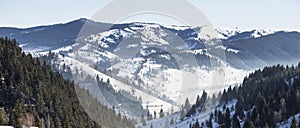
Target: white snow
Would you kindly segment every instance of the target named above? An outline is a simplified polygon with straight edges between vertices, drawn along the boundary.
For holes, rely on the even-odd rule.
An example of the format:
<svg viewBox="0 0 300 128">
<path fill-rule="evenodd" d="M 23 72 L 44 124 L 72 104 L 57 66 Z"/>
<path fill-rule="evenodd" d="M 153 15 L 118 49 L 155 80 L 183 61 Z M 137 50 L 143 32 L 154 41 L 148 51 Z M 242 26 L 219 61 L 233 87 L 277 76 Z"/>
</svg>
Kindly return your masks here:
<svg viewBox="0 0 300 128">
<path fill-rule="evenodd" d="M 228 51 L 226 52 L 231 52 L 236 54 L 242 51 L 239 50 L 228 48 L 227 47 L 223 45 L 220 45 L 215 47 L 221 49 Z"/>
<path fill-rule="evenodd" d="M 154 26 L 152 25 L 150 26 L 145 26 L 141 31 L 142 36 L 141 37 L 143 41 L 142 44 L 144 46 L 158 46 L 167 45 L 170 44 L 161 37 L 167 36 L 165 32 L 161 30 L 161 31 L 158 32 L 160 33 L 156 33 L 155 28 L 156 27 L 160 27 L 155 25 Z"/>
<path fill-rule="evenodd" d="M 138 44 L 130 44 L 125 47 L 127 48 L 133 48 L 138 47 Z"/>
<path fill-rule="evenodd" d="M 164 25 L 164 27 L 176 30 L 185 30 L 191 28 L 191 26 L 184 26 L 170 25 Z"/>
<path fill-rule="evenodd" d="M 232 28 L 216 27 L 215 30 L 217 31 L 219 39 L 228 39 L 228 38 L 238 34 L 240 33 L 253 31 L 253 32 L 249 38 L 258 38 L 264 36 L 273 34 L 279 31 L 283 31 L 282 30 L 273 28 L 271 29 L 259 29 L 251 30 L 235 28 L 234 29 Z M 287 32 L 297 31 L 300 32 L 297 30 L 284 30 Z"/>
<path fill-rule="evenodd" d="M 223 105 L 220 105 L 216 108 L 213 106 L 208 106 L 207 110 L 206 111 L 201 113 L 197 113 L 191 117 L 175 125 L 175 127 L 180 128 L 189 128 L 189 124 L 192 123 L 190 124 L 195 124 L 198 119 L 199 124 L 202 124 L 200 123 L 207 121 L 205 120 L 209 120 L 210 113 L 213 113 L 215 109 L 218 109 L 220 111 L 224 114 L 226 112 L 223 108 Z M 228 107 L 229 109 L 233 107 L 234 109 L 234 107 L 237 102 L 237 100 L 233 99 L 235 100 L 230 101 L 226 104 L 225 104 L 227 109 Z M 213 127 L 219 127 L 219 126 L 213 119 Z M 231 111 L 231 118 L 234 114 L 234 111 Z"/>
<path fill-rule="evenodd" d="M 88 74 L 93 77 L 96 77 L 97 74 L 99 77 L 105 79 L 103 80 L 109 79 L 112 86 L 116 91 L 120 90 L 124 90 L 130 92 L 133 90 L 135 92 L 133 96 L 140 97 L 142 98 L 144 102 L 142 104 L 144 107 L 145 109 L 147 105 L 163 105 L 162 108 L 167 111 L 170 111 L 170 109 L 172 106 L 173 105 L 156 97 L 150 94 L 144 92 L 132 86 L 126 84 L 115 79 L 100 72 L 89 66 L 89 64 L 84 62 L 81 62 L 73 58 L 67 56 L 63 57 L 59 55 L 61 65 L 65 64 L 69 66 L 74 73 L 75 69 L 74 71 L 75 68 L 79 69 L 86 74 Z M 160 108 L 159 108 L 150 109 L 152 113 L 155 109 L 156 112 L 159 112 Z"/>
<path fill-rule="evenodd" d="M 221 39 L 226 39 L 237 34 L 243 32 L 241 31 L 245 31 L 237 28 L 233 29 L 229 28 L 216 27 L 215 29 L 218 34 L 218 37 Z"/>
<path fill-rule="evenodd" d="M 285 80 L 285 82 L 288 86 L 292 86 L 293 85 L 295 80 L 299 79 L 299 76 L 295 76 L 287 80 Z"/>
<path fill-rule="evenodd" d="M 299 113 L 297 114 L 296 114 L 292 116 L 290 116 L 288 120 L 284 121 L 281 122 L 276 124 L 278 126 L 276 127 L 285 128 L 290 128 L 290 125 L 291 127 L 293 117 L 295 117 L 295 118 L 297 122 L 298 125 L 299 123 L 300 113 Z"/>
<path fill-rule="evenodd" d="M 252 37 L 257 38 L 268 35 L 273 34 L 277 31 L 275 31 L 270 29 L 258 29 L 260 30 L 255 30 L 252 35 Z"/>
<path fill-rule="evenodd" d="M 218 34 L 213 26 L 202 26 L 200 29 L 200 30 L 198 34 L 198 38 L 204 39 L 204 40 L 208 41 L 214 39 L 220 39 L 219 34 Z"/>
<path fill-rule="evenodd" d="M 236 69 L 229 66 L 226 66 L 212 70 L 210 70 L 199 68 L 184 68 L 180 70 L 171 68 L 163 69 L 161 65 L 149 60 L 147 61 L 143 58 L 134 58 L 130 61 L 125 61 L 117 65 L 114 65 L 114 68 L 120 69 L 119 73 L 115 75 L 128 79 L 129 79 L 137 84 L 141 85 L 147 90 L 151 92 L 155 92 L 161 96 L 165 95 L 167 98 L 172 100 L 176 102 L 178 107 L 185 102 L 185 98 L 196 99 L 197 94 L 198 94 L 204 89 L 211 94 L 218 91 L 222 90 L 230 85 L 236 85 L 241 84 L 244 78 L 249 72 L 245 70 Z M 134 73 L 138 67 L 142 67 L 136 76 L 144 83 L 140 84 L 134 79 L 135 77 Z M 145 63 L 141 63 L 142 61 L 146 61 Z M 173 110 L 178 110 L 177 108 Z"/>
<path fill-rule="evenodd" d="M 232 49 L 228 48 L 227 50 L 228 52 L 232 52 L 236 54 L 240 52 L 240 50 Z"/>
</svg>

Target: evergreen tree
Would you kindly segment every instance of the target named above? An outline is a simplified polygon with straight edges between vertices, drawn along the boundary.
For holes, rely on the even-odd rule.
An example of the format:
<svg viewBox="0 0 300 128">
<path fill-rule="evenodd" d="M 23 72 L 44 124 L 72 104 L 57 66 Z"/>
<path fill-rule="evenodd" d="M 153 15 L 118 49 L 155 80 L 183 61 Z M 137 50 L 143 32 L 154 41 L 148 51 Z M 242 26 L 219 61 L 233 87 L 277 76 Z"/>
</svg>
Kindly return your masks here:
<svg viewBox="0 0 300 128">
<path fill-rule="evenodd" d="M 200 97 L 201 96 L 197 95 L 196 104 L 195 103 L 196 107 L 198 107 L 200 106 Z"/>
<path fill-rule="evenodd" d="M 252 121 L 246 120 L 245 121 L 245 122 L 243 126 L 243 128 L 255 128 L 254 123 Z"/>
<path fill-rule="evenodd" d="M 224 122 L 224 117 L 221 111 L 218 111 L 218 115 L 217 113 L 218 117 L 218 121 L 217 122 L 221 125 L 223 126 Z"/>
<path fill-rule="evenodd" d="M 9 124 L 15 127 L 21 127 L 22 124 L 21 123 L 22 109 L 22 103 L 19 102 L 21 101 L 17 101 L 17 102 L 10 116 L 10 122 Z"/>
<path fill-rule="evenodd" d="M 300 127 L 300 115 L 298 118 L 299 123 L 298 121 L 298 127 Z"/>
<path fill-rule="evenodd" d="M 196 105 L 194 105 L 196 104 L 192 105 L 191 109 L 186 113 L 186 117 L 190 117 L 192 115 L 196 113 Z"/>
<path fill-rule="evenodd" d="M 236 128 L 240 128 L 240 126 L 241 128 L 240 123 L 236 114 L 234 114 L 233 119 L 233 127 Z"/>
<path fill-rule="evenodd" d="M 49 127 L 122 127 L 126 127 L 130 128 L 135 126 L 128 120 L 124 120 L 116 116 L 116 114 L 110 109 L 99 103 L 98 99 L 93 98 L 88 91 L 81 88 L 73 82 L 64 79 L 57 71 L 55 72 L 50 68 L 54 66 L 47 65 L 50 59 L 44 59 L 45 61 L 33 57 L 29 54 L 22 53 L 22 49 L 18 47 L 16 41 L 7 39 L 0 38 L 0 79 L 4 78 L 5 82 L 0 81 L 0 105 L 5 109 L 5 114 L 9 120 L 3 122 L 8 122 L 7 125 L 11 125 L 17 127 L 21 127 L 23 121 L 27 118 L 25 115 L 33 115 L 33 125 L 40 127 L 44 126 Z M 97 119 L 101 119 L 97 123 L 93 122 L 90 116 L 88 116 L 83 107 L 92 107 L 93 113 L 99 113 Z M 81 93 L 83 97 L 89 104 L 81 104 L 76 95 Z M 50 52 L 49 58 L 55 59 L 55 56 Z M 69 70 L 69 66 L 65 65 L 65 70 Z M 3 119 L 0 112 L 0 120 Z M 114 119 L 114 122 L 110 121 Z M 97 125 L 102 124 L 103 126 Z"/>
<path fill-rule="evenodd" d="M 217 101 L 217 98 L 215 94 L 213 94 L 212 99 L 213 100 L 211 100 L 213 105 L 215 105 Z"/>
<path fill-rule="evenodd" d="M 265 128 L 270 128 L 269 124 L 267 122 L 264 127 Z"/>
<path fill-rule="evenodd" d="M 150 113 L 149 109 L 147 109 L 147 121 L 153 120 L 152 119 L 152 115 Z"/>
<path fill-rule="evenodd" d="M 200 128 L 200 124 L 199 124 L 198 120 L 197 120 L 193 128 Z"/>
<path fill-rule="evenodd" d="M 185 116 L 185 111 L 182 105 L 180 112 L 180 120 L 183 120 Z"/>
<path fill-rule="evenodd" d="M 250 128 L 250 124 L 251 125 L 249 120 L 247 119 L 244 121 L 243 128 Z"/>
<path fill-rule="evenodd" d="M 227 107 L 224 119 L 225 126 L 224 124 L 225 128 L 230 128 L 231 126 L 230 112 L 230 111 Z"/>
<path fill-rule="evenodd" d="M 142 104 L 142 99 L 140 95 L 139 99 L 139 103 Z"/>
<path fill-rule="evenodd" d="M 255 126 L 253 122 L 251 121 L 250 120 L 250 124 L 249 128 L 255 128 Z"/>
<path fill-rule="evenodd" d="M 186 98 L 185 105 L 184 104 L 184 109 L 187 111 L 189 111 L 190 107 L 191 109 L 190 103 L 188 99 L 189 98 Z"/>
<path fill-rule="evenodd" d="M 109 86 L 110 82 L 109 77 L 107 80 L 107 83 Z"/>
<path fill-rule="evenodd" d="M 246 120 L 245 123 L 245 127 L 250 127 L 249 122 L 252 121 L 253 125 L 251 126 L 263 127 L 268 126 L 272 127 L 276 127 L 276 123 L 288 118 L 292 115 L 294 115 L 300 112 L 300 95 L 300 67 L 276 65 L 277 66 L 273 66 L 267 67 L 261 70 L 258 70 L 246 77 L 241 85 L 233 88 L 229 87 L 227 91 L 225 89 L 221 97 L 221 103 L 227 102 L 233 99 L 237 99 L 238 101 L 235 106 L 235 113 L 238 118 Z M 244 112 L 246 111 L 248 111 L 245 115 Z M 249 110 L 253 109 L 251 112 Z"/>
<path fill-rule="evenodd" d="M 295 117 L 293 117 L 291 125 L 291 128 L 298 128 L 297 125 L 297 123 Z"/>
<path fill-rule="evenodd" d="M 257 107 L 255 107 L 252 112 L 251 116 L 251 120 L 255 121 L 257 117 L 257 113 L 258 115 L 256 108 Z"/>
<path fill-rule="evenodd" d="M 202 122 L 200 127 L 203 128 L 204 128 L 204 122 Z"/>
<path fill-rule="evenodd" d="M 170 125 L 173 125 L 175 123 L 173 118 L 172 116 L 170 123 Z"/>
<path fill-rule="evenodd" d="M 162 108 L 161 109 L 159 114 L 161 119 L 163 116 L 164 118 L 164 112 Z"/>
<path fill-rule="evenodd" d="M 8 123 L 6 118 L 5 111 L 2 111 L 0 108 L 0 125 L 7 125 L 7 123 Z"/>
<path fill-rule="evenodd" d="M 146 126 L 146 121 L 144 117 L 144 115 L 142 115 L 141 118 L 141 122 L 143 126 Z"/>
<path fill-rule="evenodd" d="M 196 106 L 195 105 L 196 108 L 200 107 L 200 111 L 202 111 L 203 107 L 206 107 L 204 105 L 206 101 L 208 95 L 207 94 L 205 90 L 204 89 L 201 97 L 200 99 L 198 94 L 198 97 L 197 95 Z"/>
<path fill-rule="evenodd" d="M 210 119 L 206 121 L 206 124 L 208 128 L 212 128 L 213 127 L 212 118 L 210 118 Z"/>
</svg>

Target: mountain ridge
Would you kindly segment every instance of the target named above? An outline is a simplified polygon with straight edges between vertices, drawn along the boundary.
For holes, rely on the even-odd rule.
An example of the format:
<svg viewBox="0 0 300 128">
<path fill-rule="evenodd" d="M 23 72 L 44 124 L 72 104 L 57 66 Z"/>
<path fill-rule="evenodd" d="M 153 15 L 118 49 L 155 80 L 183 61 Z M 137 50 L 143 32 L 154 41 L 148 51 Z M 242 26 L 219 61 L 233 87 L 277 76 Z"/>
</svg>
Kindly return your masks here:
<svg viewBox="0 0 300 128">
<path fill-rule="evenodd" d="M 178 27 L 166 27 L 158 24 L 138 23 L 110 24 L 91 21 L 87 19 L 80 19 L 64 24 L 60 24 L 49 26 L 45 29 L 43 27 L 24 30 L 13 29 L 14 33 L 10 29 L 0 28 L 0 36 L 6 36 L 17 39 L 25 52 L 29 52 L 37 56 L 46 55 L 50 52 L 57 52 L 58 58 L 50 61 L 60 68 L 64 65 L 71 67 L 71 73 L 84 72 L 92 77 L 102 73 L 104 75 L 114 79 L 119 83 L 126 84 L 126 91 L 134 90 L 139 92 L 133 96 L 138 97 L 147 98 L 142 93 L 148 94 L 160 101 L 155 103 L 164 104 L 164 111 L 171 108 L 165 108 L 171 104 L 184 102 L 185 98 L 190 96 L 193 100 L 194 95 L 201 89 L 210 88 L 209 92 L 217 91 L 230 85 L 241 83 L 246 75 L 255 69 L 266 66 L 280 63 L 285 64 L 293 64 L 298 62 L 300 51 L 300 36 L 298 32 L 279 32 L 267 31 L 261 34 L 259 29 L 248 32 L 244 32 L 239 30 L 233 31 L 220 30 L 206 26 L 191 28 L 184 26 Z M 224 33 L 228 38 L 218 37 L 218 31 Z M 220 83 L 213 83 L 214 77 L 220 77 Z M 144 52 L 152 53 L 148 56 L 143 56 Z M 194 91 L 191 96 L 187 94 L 190 90 Z M 176 105 L 175 110 L 180 109 Z M 117 89 L 121 85 L 116 85 Z M 186 74 L 187 78 L 183 77 Z M 144 107 L 148 105 L 143 104 Z"/>
</svg>

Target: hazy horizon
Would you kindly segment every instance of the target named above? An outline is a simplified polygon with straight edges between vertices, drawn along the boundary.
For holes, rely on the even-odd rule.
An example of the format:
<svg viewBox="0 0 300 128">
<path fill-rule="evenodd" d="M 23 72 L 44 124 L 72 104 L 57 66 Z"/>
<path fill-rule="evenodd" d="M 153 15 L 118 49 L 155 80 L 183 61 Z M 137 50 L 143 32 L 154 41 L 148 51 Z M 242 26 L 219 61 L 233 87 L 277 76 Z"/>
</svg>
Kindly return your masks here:
<svg viewBox="0 0 300 128">
<path fill-rule="evenodd" d="M 226 28 L 237 28 L 246 30 L 253 29 L 261 29 L 300 30 L 300 26 L 298 23 L 300 20 L 299 14 L 300 10 L 297 6 L 300 2 L 295 0 L 286 0 L 288 1 L 275 0 L 257 1 L 259 0 L 245 1 L 232 0 L 226 1 L 207 1 L 187 0 L 190 2 L 201 10 L 207 17 L 214 26 Z M 0 23 L 0 27 L 9 27 L 26 28 L 43 25 L 49 25 L 69 22 L 81 18 L 86 18 L 90 19 L 94 13 L 112 1 L 113 0 L 96 0 L 74 1 L 69 0 L 63 1 L 54 0 L 45 2 L 45 1 L 32 0 L 26 1 L 14 1 L 5 0 L 0 7 L 2 17 Z M 168 20 L 161 20 L 157 23 L 167 25 L 178 25 L 177 22 L 173 22 Z M 131 22 L 152 22 L 143 20 L 145 18 L 136 18 Z M 155 21 L 160 18 L 156 18 Z M 105 22 L 104 20 L 99 22 Z"/>
</svg>

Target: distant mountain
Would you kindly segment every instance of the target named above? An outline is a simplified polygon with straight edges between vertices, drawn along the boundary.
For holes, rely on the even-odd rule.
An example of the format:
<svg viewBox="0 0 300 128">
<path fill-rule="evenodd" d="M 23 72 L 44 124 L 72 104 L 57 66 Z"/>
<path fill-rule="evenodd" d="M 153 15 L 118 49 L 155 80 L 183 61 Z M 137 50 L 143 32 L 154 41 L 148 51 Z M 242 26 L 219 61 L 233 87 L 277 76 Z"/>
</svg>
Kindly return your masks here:
<svg viewBox="0 0 300 128">
<path fill-rule="evenodd" d="M 76 39 L 83 25 L 87 22 L 89 23 L 90 27 L 92 27 L 96 29 L 94 30 L 104 31 L 102 30 L 101 30 L 101 26 L 105 26 L 108 24 L 102 23 L 97 23 L 83 18 L 64 24 L 58 24 L 46 26 L 40 26 L 29 28 L 24 29 L 14 28 L 4 27 L 0 28 L 0 33 L 1 37 L 5 37 L 5 36 L 19 40 L 19 43 L 25 48 L 33 48 L 39 50 L 47 50 L 56 49 L 65 46 L 71 45 L 75 43 L 75 39 Z"/>
<path fill-rule="evenodd" d="M 205 49 L 205 41 L 215 38 L 220 39 L 223 43 L 226 54 L 227 62 L 233 67 L 243 69 L 255 69 L 260 68 L 266 65 L 270 65 L 278 63 L 285 63 L 283 64 L 296 63 L 299 58 L 299 46 L 299 32 L 290 32 L 267 30 L 260 30 L 244 31 L 237 29 L 229 29 L 215 28 L 217 35 L 201 34 L 201 30 L 205 30 L 205 26 L 201 27 L 193 28 L 185 26 L 162 26 L 158 24 L 142 23 L 114 24 L 101 23 L 82 18 L 65 24 L 58 24 L 46 26 L 40 26 L 26 29 L 10 28 L 4 27 L 0 28 L 0 37 L 16 38 L 25 51 L 42 51 L 55 50 L 60 48 L 74 45 L 79 42 L 78 39 L 85 39 L 86 42 L 95 43 L 99 49 L 115 53 L 117 47 L 125 47 L 120 45 L 125 45 L 135 53 L 140 47 L 145 45 L 150 46 L 163 47 L 178 46 L 178 37 L 184 41 L 188 45 L 188 49 L 194 50 Z M 80 33 L 83 26 L 89 29 L 88 33 Z M 105 38 L 101 38 L 100 33 L 106 33 Z M 197 61 L 201 64 L 201 59 Z M 131 35 L 139 36 L 137 38 Z M 142 39 L 143 36 L 148 38 Z M 148 34 L 152 34 L 153 38 Z M 161 35 L 165 33 L 165 37 Z M 208 55 L 200 55 L 204 56 L 208 57 Z M 105 65 L 106 62 L 101 62 Z M 127 49 L 123 50 L 129 52 Z M 132 49 L 137 48 L 137 50 Z"/>
</svg>

